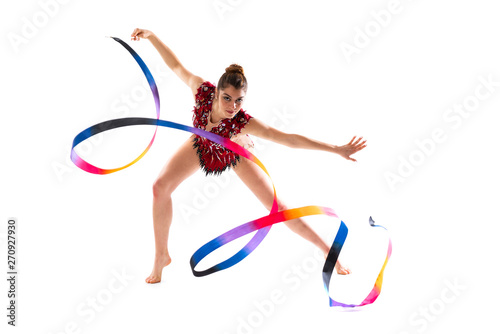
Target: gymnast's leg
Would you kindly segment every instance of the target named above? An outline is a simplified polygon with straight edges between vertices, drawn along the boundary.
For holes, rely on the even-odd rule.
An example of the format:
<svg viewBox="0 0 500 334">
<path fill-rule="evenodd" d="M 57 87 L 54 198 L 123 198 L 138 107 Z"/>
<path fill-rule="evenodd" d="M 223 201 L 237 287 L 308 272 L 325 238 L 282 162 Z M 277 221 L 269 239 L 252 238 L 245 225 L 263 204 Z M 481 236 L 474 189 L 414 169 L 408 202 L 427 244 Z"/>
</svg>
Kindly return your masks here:
<svg viewBox="0 0 500 334">
<path fill-rule="evenodd" d="M 265 206 L 269 210 L 271 210 L 273 199 L 273 188 L 268 176 L 254 163 L 242 157 L 241 156 L 240 161 L 234 170 L 237 175 Z M 322 250 L 326 257 L 330 248 L 310 227 L 302 218 L 297 218 L 295 219 L 284 222 L 291 230 L 311 242 Z M 335 267 L 338 274 L 349 274 L 351 273 L 350 269 L 343 267 L 338 260 Z M 278 199 L 278 210 L 281 211 L 288 208 Z"/>
<path fill-rule="evenodd" d="M 181 145 L 177 151 L 165 165 L 161 171 L 153 186 L 153 218 L 155 242 L 155 257 L 153 269 L 151 275 L 144 280 L 148 283 L 157 283 L 161 281 L 162 272 L 163 268 L 170 264 L 171 260 L 168 250 L 168 242 L 169 230 L 172 219 L 172 205 L 171 194 L 179 184 L 199 169 L 199 159 L 192 145 L 194 136 L 193 134 L 185 143 Z"/>
</svg>

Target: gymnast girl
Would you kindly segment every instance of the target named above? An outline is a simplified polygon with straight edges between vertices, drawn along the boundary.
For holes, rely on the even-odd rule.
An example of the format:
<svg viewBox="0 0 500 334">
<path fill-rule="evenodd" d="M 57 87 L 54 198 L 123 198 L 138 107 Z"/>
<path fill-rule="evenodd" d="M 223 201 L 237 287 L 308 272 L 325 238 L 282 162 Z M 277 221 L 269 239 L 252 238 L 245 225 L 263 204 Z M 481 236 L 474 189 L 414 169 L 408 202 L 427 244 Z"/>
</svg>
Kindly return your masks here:
<svg viewBox="0 0 500 334">
<path fill-rule="evenodd" d="M 191 89 L 195 103 L 193 119 L 193 126 L 229 138 L 254 154 L 254 146 L 249 134 L 290 147 L 325 151 L 335 153 L 348 160 L 357 161 L 350 156 L 366 147 L 366 140 L 362 141 L 354 136 L 348 144 L 341 146 L 331 145 L 296 134 L 284 133 L 247 114 L 242 108 L 244 103 L 248 84 L 241 66 L 234 64 L 230 65 L 219 79 L 217 87 L 186 69 L 172 51 L 155 34 L 148 30 L 136 28 L 131 35 L 131 40 L 138 41 L 142 38 L 149 40 L 159 53 L 169 68 Z M 161 281 L 163 269 L 171 263 L 168 247 L 169 230 L 172 222 L 172 203 L 171 194 L 182 182 L 200 168 L 207 174 L 219 174 L 231 167 L 247 187 L 251 190 L 267 209 L 271 210 L 274 197 L 273 189 L 267 175 L 254 163 L 202 137 L 193 134 L 186 142 L 182 144 L 165 165 L 153 185 L 153 219 L 155 243 L 155 257 L 152 273 L 144 280 L 148 283 L 157 283 Z M 302 218 L 298 218 L 284 222 L 291 230 L 320 248 L 326 257 L 330 248 Z M 338 274 L 351 274 L 350 270 L 337 261 L 335 268 Z M 278 197 L 278 211 L 287 210 L 286 206 Z"/>
</svg>

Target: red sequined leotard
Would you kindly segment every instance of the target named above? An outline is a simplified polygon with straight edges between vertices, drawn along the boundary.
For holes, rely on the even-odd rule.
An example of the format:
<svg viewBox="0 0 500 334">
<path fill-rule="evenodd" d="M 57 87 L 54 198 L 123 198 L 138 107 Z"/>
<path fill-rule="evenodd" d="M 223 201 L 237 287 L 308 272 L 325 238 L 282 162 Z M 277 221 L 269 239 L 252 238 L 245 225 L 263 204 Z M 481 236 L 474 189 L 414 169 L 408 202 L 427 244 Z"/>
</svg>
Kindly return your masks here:
<svg viewBox="0 0 500 334">
<path fill-rule="evenodd" d="M 193 141 L 193 147 L 197 149 L 197 153 L 200 160 L 200 166 L 206 175 L 213 174 L 219 174 L 232 166 L 234 167 L 240 160 L 240 156 L 225 148 L 203 137 L 196 135 Z M 212 105 L 215 95 L 215 86 L 208 81 L 201 84 L 195 97 L 195 104 L 193 118 L 193 126 L 205 130 L 212 110 Z M 248 115 L 244 110 L 240 110 L 233 118 L 221 120 L 218 125 L 215 126 L 209 131 L 224 137 L 231 138 L 240 133 L 252 116 Z"/>
</svg>

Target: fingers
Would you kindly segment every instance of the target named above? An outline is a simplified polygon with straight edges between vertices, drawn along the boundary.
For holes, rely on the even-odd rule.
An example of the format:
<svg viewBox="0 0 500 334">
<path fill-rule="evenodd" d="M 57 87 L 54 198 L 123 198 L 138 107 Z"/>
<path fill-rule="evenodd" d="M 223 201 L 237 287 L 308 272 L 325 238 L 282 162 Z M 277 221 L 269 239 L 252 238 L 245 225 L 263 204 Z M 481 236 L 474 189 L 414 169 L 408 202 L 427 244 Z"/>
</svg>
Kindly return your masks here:
<svg viewBox="0 0 500 334">
<path fill-rule="evenodd" d="M 357 136 L 354 136 L 348 144 L 342 147 L 345 149 L 345 153 L 347 153 L 343 156 L 348 160 L 352 161 L 357 162 L 357 160 L 353 158 L 349 156 L 361 150 L 367 146 L 366 144 L 366 140 L 360 141 L 364 138 L 362 137 L 357 138 Z"/>
<path fill-rule="evenodd" d="M 364 141 L 360 143 L 355 146 L 357 149 L 361 149 L 367 146 L 365 143 L 366 143 L 366 140 L 364 140 Z"/>
<path fill-rule="evenodd" d="M 364 137 L 360 137 L 356 140 L 355 140 L 357 136 L 354 136 L 351 140 L 347 145 L 357 146 L 355 147 L 363 145 L 365 142 L 366 144 L 366 140 L 362 141 L 364 142 L 360 142 L 363 138 Z"/>
<path fill-rule="evenodd" d="M 362 138 L 363 140 L 363 137 L 359 137 L 353 144 L 355 146 L 357 146 L 361 140 Z"/>
<path fill-rule="evenodd" d="M 361 146 L 357 146 L 355 149 L 355 152 L 357 152 L 365 148 L 367 145 L 359 145 Z"/>
<path fill-rule="evenodd" d="M 143 30 L 138 28 L 136 28 L 131 35 L 131 40 L 140 40 L 141 37 L 143 37 Z"/>
<path fill-rule="evenodd" d="M 356 152 L 366 147 L 365 142 L 366 144 L 366 140 L 365 140 L 361 142 L 361 139 L 363 139 L 363 137 L 361 137 L 356 140 L 355 141 L 356 137 L 355 135 L 347 145 L 344 146 L 348 147 L 351 146 L 355 151 Z"/>
</svg>

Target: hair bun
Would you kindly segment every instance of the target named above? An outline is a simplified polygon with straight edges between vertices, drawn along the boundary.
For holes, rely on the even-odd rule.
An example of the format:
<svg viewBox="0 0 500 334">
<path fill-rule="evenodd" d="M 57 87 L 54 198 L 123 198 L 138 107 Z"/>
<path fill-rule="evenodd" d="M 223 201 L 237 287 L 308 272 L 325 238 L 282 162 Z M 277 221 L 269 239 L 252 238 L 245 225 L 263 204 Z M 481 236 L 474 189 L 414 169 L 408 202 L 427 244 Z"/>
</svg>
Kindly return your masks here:
<svg viewBox="0 0 500 334">
<path fill-rule="evenodd" d="M 243 67 L 237 64 L 231 64 L 230 66 L 226 68 L 225 72 L 229 74 L 232 73 L 241 73 L 239 74 L 244 75 L 244 72 Z"/>
</svg>

